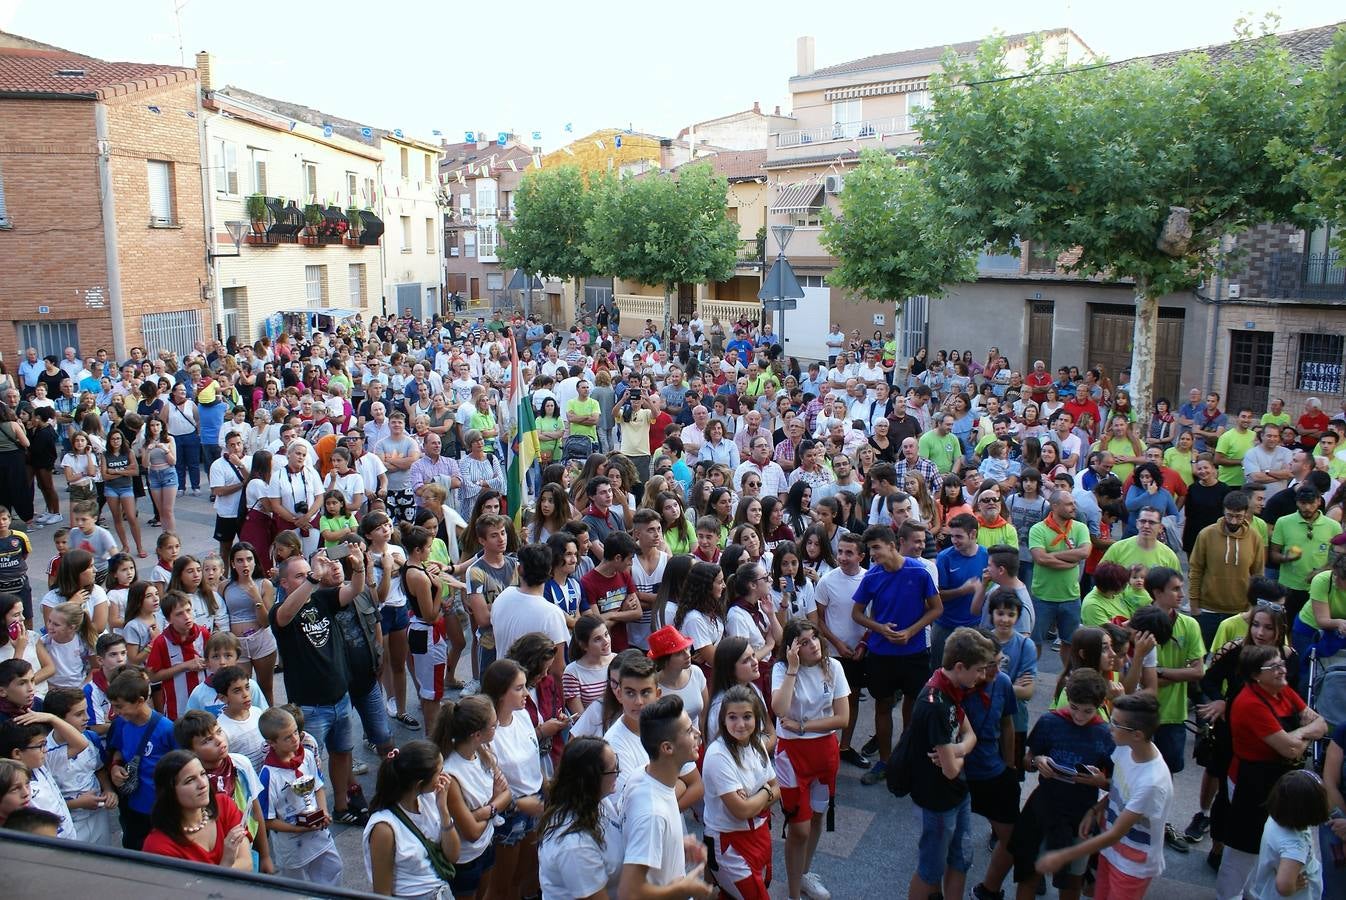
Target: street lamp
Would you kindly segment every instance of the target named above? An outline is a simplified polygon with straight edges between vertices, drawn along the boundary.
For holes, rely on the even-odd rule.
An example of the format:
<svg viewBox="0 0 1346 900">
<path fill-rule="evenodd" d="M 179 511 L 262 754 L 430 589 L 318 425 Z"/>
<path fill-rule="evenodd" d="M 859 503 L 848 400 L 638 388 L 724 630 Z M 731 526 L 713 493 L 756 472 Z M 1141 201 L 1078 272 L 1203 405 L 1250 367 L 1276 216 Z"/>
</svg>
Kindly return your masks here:
<svg viewBox="0 0 1346 900">
<path fill-rule="evenodd" d="M 224 257 L 239 257 L 241 254 L 241 245 L 245 231 L 246 223 L 238 220 L 225 221 L 225 226 L 229 233 L 233 241 L 235 248 L 235 252 L 231 254 L 227 253 L 222 253 L 208 252 L 208 258 L 213 259 Z"/>
</svg>

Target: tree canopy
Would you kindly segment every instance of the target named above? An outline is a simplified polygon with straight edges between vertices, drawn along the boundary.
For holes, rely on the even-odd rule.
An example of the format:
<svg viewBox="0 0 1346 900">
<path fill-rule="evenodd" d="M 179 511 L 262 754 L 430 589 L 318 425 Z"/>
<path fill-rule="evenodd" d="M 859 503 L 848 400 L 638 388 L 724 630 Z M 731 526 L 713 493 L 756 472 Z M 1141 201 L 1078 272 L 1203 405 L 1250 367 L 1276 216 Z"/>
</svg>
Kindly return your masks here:
<svg viewBox="0 0 1346 900">
<path fill-rule="evenodd" d="M 590 187 L 577 166 L 530 171 L 522 180 L 515 195 L 515 221 L 503 226 L 499 256 L 503 265 L 548 278 L 582 278 L 594 274 L 592 263 L 583 248 L 587 223 L 592 213 L 595 195 L 602 187 Z"/>
</svg>

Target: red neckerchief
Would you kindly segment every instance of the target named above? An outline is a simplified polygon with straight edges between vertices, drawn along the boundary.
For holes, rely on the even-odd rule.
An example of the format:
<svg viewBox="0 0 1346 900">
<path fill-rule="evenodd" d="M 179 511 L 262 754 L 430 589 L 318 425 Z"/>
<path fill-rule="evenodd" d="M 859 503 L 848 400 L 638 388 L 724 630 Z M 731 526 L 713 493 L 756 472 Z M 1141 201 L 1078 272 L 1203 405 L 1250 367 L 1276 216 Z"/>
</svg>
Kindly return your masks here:
<svg viewBox="0 0 1346 900">
<path fill-rule="evenodd" d="M 951 699 L 960 726 L 966 717 L 961 703 L 975 690 L 985 706 L 989 707 L 991 700 L 989 694 L 985 689 L 963 688 L 959 686 L 946 675 L 944 669 L 938 668 L 926 684 L 944 693 Z"/>
<path fill-rule="evenodd" d="M 1049 544 L 1048 551 L 1052 552 L 1051 548 L 1061 543 L 1065 543 L 1065 549 L 1075 549 L 1074 543 L 1070 537 L 1070 527 L 1075 520 L 1069 520 L 1064 528 L 1057 524 L 1053 516 L 1049 513 L 1043 520 L 1046 527 L 1056 535 Z"/>
<path fill-rule="evenodd" d="M 31 705 L 28 707 L 21 707 L 6 698 L 0 698 L 0 716 L 5 716 L 11 718 L 17 717 L 28 713 L 32 711 Z"/>
<path fill-rule="evenodd" d="M 182 649 L 183 662 L 196 658 L 201 654 L 197 654 L 195 642 L 198 638 L 205 639 L 206 635 L 204 626 L 193 625 L 192 629 L 186 637 L 180 637 L 174 628 L 170 626 L 161 631 L 167 641 L 176 645 Z"/>
<path fill-rule="evenodd" d="M 590 507 L 586 510 L 586 515 L 591 515 L 600 520 L 605 521 L 610 518 L 613 507 L 609 507 L 607 513 L 599 511 L 595 504 L 591 503 Z"/>
<path fill-rule="evenodd" d="M 999 512 L 995 519 L 990 521 L 984 519 L 979 515 L 975 515 L 980 527 L 992 529 L 997 529 L 1002 528 L 1008 523 Z"/>
<path fill-rule="evenodd" d="M 94 670 L 91 677 L 92 683 L 105 694 L 108 688 L 109 682 L 101 667 Z"/>
<path fill-rule="evenodd" d="M 305 749 L 301 742 L 297 752 L 291 760 L 287 762 L 279 759 L 276 755 L 274 749 L 269 748 L 266 756 L 264 760 L 264 765 L 279 768 L 289 769 L 297 773 L 300 772 L 305 759 Z"/>
<path fill-rule="evenodd" d="M 225 753 L 218 766 L 214 769 L 206 773 L 216 793 L 221 793 L 232 798 L 237 779 L 237 773 L 232 759 L 229 753 Z"/>
<path fill-rule="evenodd" d="M 1069 705 L 1051 711 L 1052 713 L 1065 719 L 1070 721 L 1074 725 Z M 1096 711 L 1094 717 L 1086 724 L 1089 726 L 1100 724 L 1105 724 L 1105 720 Z"/>
</svg>

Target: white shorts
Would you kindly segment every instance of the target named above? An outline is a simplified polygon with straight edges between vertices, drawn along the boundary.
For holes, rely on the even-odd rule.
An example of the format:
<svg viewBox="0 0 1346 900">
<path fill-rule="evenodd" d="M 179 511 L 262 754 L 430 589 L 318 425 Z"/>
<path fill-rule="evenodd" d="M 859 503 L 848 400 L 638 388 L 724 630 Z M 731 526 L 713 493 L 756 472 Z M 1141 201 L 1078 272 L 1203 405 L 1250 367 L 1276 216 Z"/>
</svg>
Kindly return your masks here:
<svg viewBox="0 0 1346 900">
<path fill-rule="evenodd" d="M 434 626 L 429 626 L 414 620 L 408 628 L 408 644 L 415 648 L 419 643 L 421 634 L 425 634 L 426 652 L 422 653 L 411 652 L 410 657 L 418 688 L 418 695 L 422 700 L 439 702 L 443 699 L 443 693 L 447 652 L 447 641 L 445 640 L 442 623 L 438 623 Z"/>
</svg>

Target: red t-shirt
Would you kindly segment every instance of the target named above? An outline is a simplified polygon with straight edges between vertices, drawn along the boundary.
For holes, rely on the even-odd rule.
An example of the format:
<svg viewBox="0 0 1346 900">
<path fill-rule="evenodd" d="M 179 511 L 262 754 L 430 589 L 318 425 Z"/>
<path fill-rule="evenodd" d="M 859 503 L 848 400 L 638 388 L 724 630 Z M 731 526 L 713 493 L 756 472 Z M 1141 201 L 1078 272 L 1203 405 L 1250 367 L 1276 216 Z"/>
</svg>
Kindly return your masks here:
<svg viewBox="0 0 1346 900">
<path fill-rule="evenodd" d="M 1314 413 L 1307 413 L 1299 417 L 1297 427 L 1300 433 L 1300 442 L 1308 449 L 1313 449 L 1318 441 L 1318 437 L 1306 437 L 1302 434 L 1306 431 L 1323 431 L 1328 427 L 1330 420 L 1326 414 L 1320 410 Z"/>
<path fill-rule="evenodd" d="M 609 576 L 603 576 L 596 567 L 580 579 L 583 600 L 591 607 L 602 613 L 614 612 L 620 608 L 627 595 L 636 593 L 636 587 L 630 572 Z M 629 647 L 626 623 L 616 623 L 609 628 L 613 652 L 621 652 Z"/>
<path fill-rule="evenodd" d="M 1033 370 L 1026 376 L 1025 383 L 1031 390 L 1032 398 L 1035 402 L 1042 403 L 1046 398 L 1046 391 L 1053 383 L 1053 377 L 1049 372 L 1045 371 L 1040 374 Z"/>
<path fill-rule="evenodd" d="M 1229 771 L 1231 778 L 1236 778 L 1240 759 L 1252 762 L 1271 762 L 1281 758 L 1264 739 L 1285 729 L 1278 718 L 1298 714 L 1307 705 L 1293 689 L 1287 686 L 1275 697 L 1250 683 L 1236 697 L 1229 713 L 1234 758 Z"/>
<path fill-rule="evenodd" d="M 158 829 L 152 830 L 146 838 L 142 848 L 144 852 L 212 865 L 221 865 L 226 835 L 242 822 L 242 814 L 232 799 L 224 793 L 216 793 L 217 816 L 215 820 L 216 838 L 213 850 L 208 851 L 190 840 L 180 843 Z"/>
<path fill-rule="evenodd" d="M 668 413 L 662 411 L 651 421 L 649 433 L 649 442 L 652 453 L 662 447 L 665 437 L 665 429 L 675 421 Z"/>
</svg>

